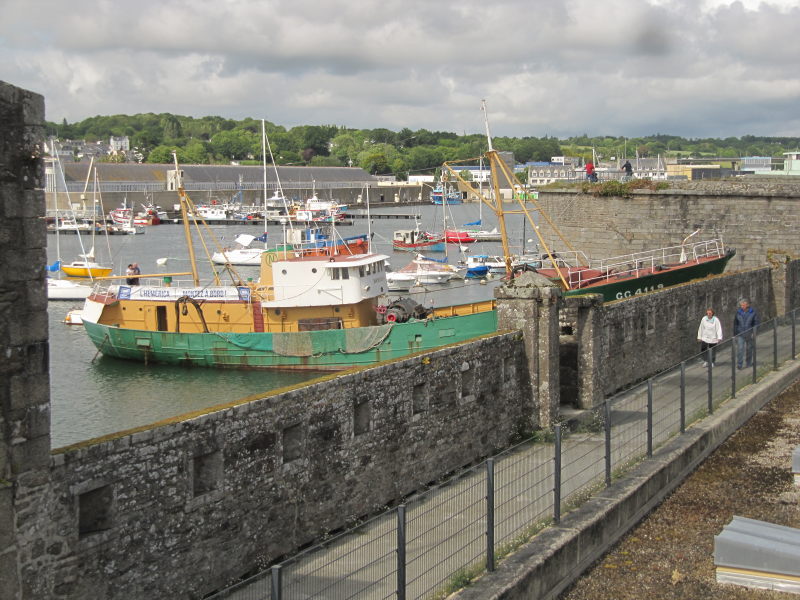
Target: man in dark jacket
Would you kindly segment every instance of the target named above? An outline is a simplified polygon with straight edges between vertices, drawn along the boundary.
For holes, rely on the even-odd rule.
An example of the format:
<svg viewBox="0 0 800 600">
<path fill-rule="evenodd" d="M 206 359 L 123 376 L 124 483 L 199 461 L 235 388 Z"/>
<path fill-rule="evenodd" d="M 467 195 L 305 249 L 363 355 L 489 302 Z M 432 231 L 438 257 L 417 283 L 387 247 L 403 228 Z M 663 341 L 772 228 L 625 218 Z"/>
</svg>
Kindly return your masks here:
<svg viewBox="0 0 800 600">
<path fill-rule="evenodd" d="M 736 336 L 737 348 L 737 368 L 742 369 L 745 362 L 747 367 L 752 367 L 753 345 L 753 331 L 759 324 L 758 314 L 749 304 L 747 299 L 742 298 L 739 302 L 739 308 L 736 312 L 733 329 L 733 335 Z"/>
<path fill-rule="evenodd" d="M 632 178 L 633 168 L 631 164 L 627 159 L 626 161 L 621 168 L 625 173 L 624 180 L 628 181 Z"/>
</svg>

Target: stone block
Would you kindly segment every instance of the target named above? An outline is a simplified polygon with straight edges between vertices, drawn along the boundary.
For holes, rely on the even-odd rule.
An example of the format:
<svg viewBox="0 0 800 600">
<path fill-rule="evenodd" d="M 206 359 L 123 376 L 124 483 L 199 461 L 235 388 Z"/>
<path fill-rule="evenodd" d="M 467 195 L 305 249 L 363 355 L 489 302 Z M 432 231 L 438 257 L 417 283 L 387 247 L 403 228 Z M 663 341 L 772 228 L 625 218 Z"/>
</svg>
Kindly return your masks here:
<svg viewBox="0 0 800 600">
<path fill-rule="evenodd" d="M 20 598 L 20 583 L 17 575 L 18 571 L 18 552 L 15 546 L 0 546 L 3 550 L 0 554 L 0 593 L 3 600 L 8 599 L 10 600 Z"/>
<path fill-rule="evenodd" d="M 11 446 L 9 450 L 9 456 L 12 475 L 18 475 L 26 471 L 35 471 L 49 468 L 50 435 L 30 440 Z"/>
</svg>

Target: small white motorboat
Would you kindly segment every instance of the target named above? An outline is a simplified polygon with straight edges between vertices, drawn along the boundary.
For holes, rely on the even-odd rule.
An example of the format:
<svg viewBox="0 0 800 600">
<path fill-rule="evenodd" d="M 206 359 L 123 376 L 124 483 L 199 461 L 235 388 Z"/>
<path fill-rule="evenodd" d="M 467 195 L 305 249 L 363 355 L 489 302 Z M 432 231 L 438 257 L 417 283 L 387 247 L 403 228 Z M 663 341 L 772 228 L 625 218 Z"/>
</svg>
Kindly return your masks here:
<svg viewBox="0 0 800 600">
<path fill-rule="evenodd" d="M 49 300 L 84 300 L 92 293 L 92 287 L 67 280 L 47 278 L 47 291 Z"/>
<path fill-rule="evenodd" d="M 391 272 L 387 272 L 386 277 L 389 291 L 408 291 L 415 285 L 417 278 L 415 273 Z"/>
</svg>

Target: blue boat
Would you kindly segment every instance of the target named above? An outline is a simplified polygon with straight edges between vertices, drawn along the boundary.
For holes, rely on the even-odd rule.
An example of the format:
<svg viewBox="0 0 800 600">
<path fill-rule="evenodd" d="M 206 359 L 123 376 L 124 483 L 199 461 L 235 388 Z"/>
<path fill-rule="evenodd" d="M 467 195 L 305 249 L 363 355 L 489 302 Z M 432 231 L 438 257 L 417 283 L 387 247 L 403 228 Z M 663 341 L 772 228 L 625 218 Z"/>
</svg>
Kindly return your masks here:
<svg viewBox="0 0 800 600">
<path fill-rule="evenodd" d="M 463 202 L 460 192 L 456 190 L 448 191 L 445 195 L 441 186 L 436 186 L 431 192 L 431 202 L 436 205 L 441 205 L 446 202 L 447 205 L 451 205 L 462 204 Z"/>
</svg>

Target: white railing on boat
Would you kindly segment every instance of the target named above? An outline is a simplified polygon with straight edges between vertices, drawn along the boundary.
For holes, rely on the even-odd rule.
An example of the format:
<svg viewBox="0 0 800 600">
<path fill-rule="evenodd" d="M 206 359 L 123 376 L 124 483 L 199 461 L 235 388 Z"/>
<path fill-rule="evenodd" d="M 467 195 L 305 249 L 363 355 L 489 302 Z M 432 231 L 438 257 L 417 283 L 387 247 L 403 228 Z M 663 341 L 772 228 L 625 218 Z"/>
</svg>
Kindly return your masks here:
<svg viewBox="0 0 800 600">
<path fill-rule="evenodd" d="M 654 270 L 658 267 L 667 268 L 690 263 L 699 263 L 705 259 L 722 257 L 726 254 L 722 239 L 714 239 L 679 245 L 602 259 L 590 259 L 581 251 L 552 251 L 558 268 L 569 273 L 570 286 L 581 287 L 590 280 L 612 276 L 619 278 L 635 277 Z M 547 268 L 551 266 L 549 258 L 545 253 L 541 255 L 542 268 Z"/>
</svg>

